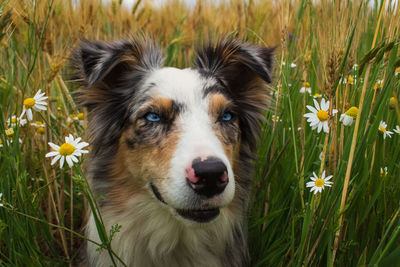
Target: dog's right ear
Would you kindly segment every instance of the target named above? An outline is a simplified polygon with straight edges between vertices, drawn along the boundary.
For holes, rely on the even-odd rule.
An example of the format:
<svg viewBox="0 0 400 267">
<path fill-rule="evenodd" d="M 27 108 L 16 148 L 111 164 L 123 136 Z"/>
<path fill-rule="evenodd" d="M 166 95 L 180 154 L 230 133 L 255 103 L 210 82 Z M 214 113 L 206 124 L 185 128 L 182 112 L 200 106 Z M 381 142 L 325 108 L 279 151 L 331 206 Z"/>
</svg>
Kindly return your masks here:
<svg viewBox="0 0 400 267">
<path fill-rule="evenodd" d="M 122 92 L 126 97 L 126 93 L 127 86 L 132 88 L 132 82 L 139 82 L 142 77 L 150 70 L 159 68 L 163 65 L 163 61 L 161 52 L 156 45 L 146 40 L 133 39 L 124 41 L 111 42 L 94 41 L 82 40 L 78 48 L 74 51 L 72 61 L 75 67 L 77 79 L 84 88 L 78 94 L 78 100 L 81 105 L 89 107 L 105 100 L 113 100 L 109 98 L 120 96 Z"/>
<path fill-rule="evenodd" d="M 140 86 L 143 80 L 151 70 L 161 68 L 163 64 L 162 54 L 156 45 L 144 39 L 133 39 L 126 41 L 109 42 L 89 41 L 85 40 L 81 42 L 80 46 L 74 51 L 72 61 L 75 68 L 75 79 L 80 82 L 81 88 L 76 93 L 77 99 L 80 105 L 88 108 L 88 118 L 89 122 L 88 129 L 88 133 L 89 139 L 92 145 L 92 153 L 97 153 L 101 147 L 109 147 L 116 143 L 126 122 L 129 118 L 132 101 L 136 94 L 140 92 Z"/>
</svg>

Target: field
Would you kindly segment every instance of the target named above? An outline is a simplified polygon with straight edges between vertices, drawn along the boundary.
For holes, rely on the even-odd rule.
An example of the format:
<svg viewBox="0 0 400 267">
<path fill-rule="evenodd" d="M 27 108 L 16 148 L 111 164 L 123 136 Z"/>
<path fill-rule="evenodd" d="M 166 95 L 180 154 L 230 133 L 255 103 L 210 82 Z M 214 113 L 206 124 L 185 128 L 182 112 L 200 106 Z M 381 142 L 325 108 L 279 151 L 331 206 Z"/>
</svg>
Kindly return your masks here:
<svg viewBox="0 0 400 267">
<path fill-rule="evenodd" d="M 47 0 L 3 0 L 0 5 L 0 263 L 5 266 L 73 266 L 80 262 L 79 255 L 84 238 L 81 230 L 83 217 L 84 199 L 96 210 L 95 200 L 87 186 L 82 171 L 85 154 L 70 168 L 66 161 L 62 168 L 45 155 L 51 151 L 48 141 L 61 146 L 68 134 L 85 139 L 86 111 L 76 106 L 73 93 L 78 85 L 71 80 L 68 58 L 81 39 L 115 40 L 143 33 L 153 36 L 164 49 L 166 65 L 183 68 L 192 65 L 194 47 L 204 40 L 225 36 L 230 36 L 263 46 L 276 46 L 274 80 L 271 86 L 271 107 L 265 114 L 266 121 L 258 148 L 253 190 L 248 218 L 250 251 L 253 266 L 400 266 L 400 109 L 398 101 L 400 90 L 400 11 L 392 1 L 287 1 L 236 0 L 224 1 L 198 0 L 196 5 L 188 7 L 183 1 L 171 0 L 154 6 L 150 1 L 139 1 L 130 9 L 121 8 L 122 0 L 102 5 L 100 0 L 77 1 Z M 40 88 L 47 97 L 40 112 L 33 110 L 33 120 L 27 121 L 33 98 Z M 112 251 L 109 240 L 118 233 L 118 229 L 106 229 L 98 224 L 105 237 L 98 248 Z M 303 115 L 312 111 L 316 113 L 310 116 L 329 127 L 329 131 L 314 129 Z M 314 182 L 323 190 L 315 194 L 306 186 L 314 175 L 320 179 L 323 173 L 333 177 L 328 181 L 318 179 Z M 315 109 L 314 99 L 318 103 L 329 101 L 327 107 L 323 104 Z M 341 117 L 346 118 L 345 126 Z"/>
</svg>

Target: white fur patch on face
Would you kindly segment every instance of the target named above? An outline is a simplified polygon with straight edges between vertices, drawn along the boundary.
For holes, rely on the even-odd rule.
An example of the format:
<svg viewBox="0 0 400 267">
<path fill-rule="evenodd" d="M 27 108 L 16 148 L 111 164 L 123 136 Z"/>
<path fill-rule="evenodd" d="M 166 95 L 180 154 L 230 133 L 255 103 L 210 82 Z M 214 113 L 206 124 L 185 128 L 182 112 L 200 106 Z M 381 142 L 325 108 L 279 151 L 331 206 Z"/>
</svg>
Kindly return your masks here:
<svg viewBox="0 0 400 267">
<path fill-rule="evenodd" d="M 235 189 L 235 182 L 232 167 L 220 141 L 213 130 L 213 126 L 216 122 L 209 116 L 209 99 L 204 96 L 204 88 L 208 88 L 216 83 L 215 79 L 203 77 L 197 70 L 191 69 L 163 68 L 151 72 L 143 84 L 143 88 L 149 88 L 146 94 L 152 97 L 161 97 L 168 98 L 182 105 L 183 107 L 175 123 L 180 132 L 178 144 L 170 165 L 170 171 L 162 181 L 158 189 L 166 202 L 175 209 L 196 209 L 203 208 L 222 207 L 227 205 L 233 200 Z M 218 195 L 207 199 L 202 198 L 194 192 L 194 190 L 187 185 L 185 170 L 192 165 L 192 161 L 196 158 L 201 157 L 212 157 L 220 159 L 227 167 L 229 181 L 224 191 Z"/>
</svg>

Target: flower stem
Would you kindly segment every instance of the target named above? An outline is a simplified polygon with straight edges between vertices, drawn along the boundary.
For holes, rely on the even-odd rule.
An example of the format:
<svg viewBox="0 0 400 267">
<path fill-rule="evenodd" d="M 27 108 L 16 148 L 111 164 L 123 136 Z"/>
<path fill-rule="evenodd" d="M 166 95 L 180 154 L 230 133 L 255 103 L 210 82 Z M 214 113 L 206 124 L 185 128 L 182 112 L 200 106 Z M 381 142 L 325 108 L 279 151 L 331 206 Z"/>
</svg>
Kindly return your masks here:
<svg viewBox="0 0 400 267">
<path fill-rule="evenodd" d="M 348 162 L 346 172 L 342 194 L 339 212 L 339 225 L 338 229 L 335 234 L 335 238 L 333 246 L 332 257 L 330 264 L 331 267 L 333 267 L 341 235 L 343 225 L 344 217 L 344 209 L 346 202 L 347 195 L 349 183 L 355 151 L 356 146 L 357 142 L 357 138 L 359 127 L 366 91 L 367 86 L 371 68 L 369 63 L 366 70 L 365 78 L 362 90 L 360 99 L 358 112 L 357 116 L 354 130 L 352 140 Z M 375 46 L 377 37 L 384 8 L 386 5 L 386 0 L 384 0 L 380 12 L 371 48 L 372 50 Z"/>
</svg>

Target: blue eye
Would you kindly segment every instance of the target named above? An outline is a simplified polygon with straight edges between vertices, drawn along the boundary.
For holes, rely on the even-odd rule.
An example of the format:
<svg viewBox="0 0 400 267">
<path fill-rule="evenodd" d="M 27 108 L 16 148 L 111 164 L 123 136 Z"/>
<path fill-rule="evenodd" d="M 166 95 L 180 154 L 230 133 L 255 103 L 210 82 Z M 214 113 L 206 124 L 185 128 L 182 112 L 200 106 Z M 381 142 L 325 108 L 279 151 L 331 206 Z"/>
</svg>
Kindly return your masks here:
<svg viewBox="0 0 400 267">
<path fill-rule="evenodd" d="M 157 122 L 161 120 L 160 116 L 155 113 L 149 113 L 145 115 L 146 120 L 152 122 Z"/>
<path fill-rule="evenodd" d="M 222 116 L 222 121 L 228 121 L 232 120 L 233 115 L 231 115 L 233 114 L 229 112 L 225 112 Z"/>
</svg>

